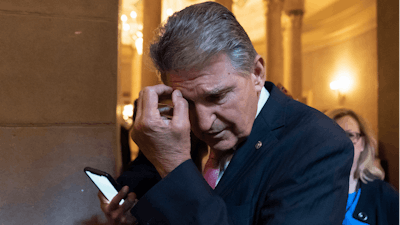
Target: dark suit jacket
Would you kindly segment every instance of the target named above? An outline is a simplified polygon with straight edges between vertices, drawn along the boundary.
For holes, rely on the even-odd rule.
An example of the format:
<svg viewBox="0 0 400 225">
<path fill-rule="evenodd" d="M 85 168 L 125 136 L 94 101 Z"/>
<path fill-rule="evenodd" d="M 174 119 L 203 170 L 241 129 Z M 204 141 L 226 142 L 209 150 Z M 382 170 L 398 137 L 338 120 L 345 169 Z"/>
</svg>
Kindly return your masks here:
<svg viewBox="0 0 400 225">
<path fill-rule="evenodd" d="M 350 170 L 353 159 L 353 145 L 338 125 L 320 112 L 286 96 L 272 83 L 266 82 L 265 87 L 270 92 L 270 97 L 255 121 L 251 133 L 247 139 L 236 151 L 220 182 L 214 190 L 210 188 L 191 159 L 183 163 L 143 195 L 131 212 L 138 220 L 140 224 L 197 224 L 212 225 L 235 224 L 239 225 L 254 224 L 264 224 L 311 225 L 315 224 L 334 225 L 341 224 L 344 218 L 348 189 L 348 183 Z"/>
<path fill-rule="evenodd" d="M 394 189 L 391 185 L 383 181 L 379 180 L 375 180 L 372 182 L 368 182 L 367 184 L 361 183 L 361 194 L 354 212 L 352 216 L 356 219 L 367 224 L 374 225 L 380 225 L 399 224 L 399 195 L 398 191 Z"/>
</svg>

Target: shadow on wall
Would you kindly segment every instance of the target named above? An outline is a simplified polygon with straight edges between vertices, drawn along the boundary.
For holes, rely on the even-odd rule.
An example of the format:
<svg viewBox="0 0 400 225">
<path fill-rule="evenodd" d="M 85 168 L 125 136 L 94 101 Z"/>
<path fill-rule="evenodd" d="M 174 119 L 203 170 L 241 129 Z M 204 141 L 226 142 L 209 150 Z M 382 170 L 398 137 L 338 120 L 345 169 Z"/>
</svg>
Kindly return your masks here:
<svg viewBox="0 0 400 225">
<path fill-rule="evenodd" d="M 394 146 L 392 146 L 392 149 L 387 149 L 386 146 L 388 146 L 379 141 L 378 143 L 379 149 L 379 157 L 381 160 L 381 165 L 385 172 L 385 176 L 384 180 L 387 182 L 391 183 L 398 191 L 399 187 L 399 179 L 398 181 L 399 172 L 398 174 L 399 168 L 399 161 L 398 156 L 399 155 L 395 156 L 389 152 L 389 150 L 394 151 L 398 151 L 398 149 Z"/>
</svg>

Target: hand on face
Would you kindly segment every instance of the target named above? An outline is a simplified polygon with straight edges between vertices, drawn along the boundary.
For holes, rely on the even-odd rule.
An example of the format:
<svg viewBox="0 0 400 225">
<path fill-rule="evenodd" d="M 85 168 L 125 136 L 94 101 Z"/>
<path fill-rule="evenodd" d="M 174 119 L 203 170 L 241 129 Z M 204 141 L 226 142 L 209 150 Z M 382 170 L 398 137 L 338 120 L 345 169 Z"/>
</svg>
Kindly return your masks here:
<svg viewBox="0 0 400 225">
<path fill-rule="evenodd" d="M 109 224 L 133 224 L 136 222 L 136 218 L 131 215 L 130 211 L 134 206 L 137 202 L 136 194 L 132 192 L 128 194 L 129 189 L 126 185 L 110 202 L 106 199 L 100 191 L 98 193 L 98 197 L 100 201 L 102 211 L 103 211 L 107 219 Z M 124 204 L 120 205 L 119 206 L 119 202 L 125 198 Z"/>
<path fill-rule="evenodd" d="M 188 103 L 182 96 L 181 92 L 165 85 L 162 84 L 144 88 L 139 95 L 137 113 L 131 136 L 133 140 L 138 146 L 149 161 L 155 166 L 161 177 L 165 177 L 170 172 L 182 163 L 190 158 L 190 126 L 188 108 Z M 172 93 L 172 101 L 174 106 L 173 115 L 171 120 L 161 116 L 158 107 L 159 97 L 163 95 L 167 95 Z"/>
</svg>

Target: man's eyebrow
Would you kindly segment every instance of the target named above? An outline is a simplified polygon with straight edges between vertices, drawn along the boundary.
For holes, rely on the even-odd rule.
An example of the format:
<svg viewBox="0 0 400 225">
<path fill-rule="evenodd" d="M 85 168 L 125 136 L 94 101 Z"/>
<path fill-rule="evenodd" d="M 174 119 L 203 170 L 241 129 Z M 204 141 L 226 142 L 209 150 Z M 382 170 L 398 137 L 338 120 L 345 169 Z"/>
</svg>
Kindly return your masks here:
<svg viewBox="0 0 400 225">
<path fill-rule="evenodd" d="M 204 97 L 208 97 L 222 95 L 227 93 L 235 89 L 235 86 L 230 86 L 228 87 L 217 87 L 209 91 L 205 91 L 203 94 Z M 182 97 L 188 101 L 188 102 L 192 102 L 192 100 L 184 96 Z"/>
<path fill-rule="evenodd" d="M 234 88 L 234 86 L 230 86 L 228 87 L 218 87 L 211 90 L 207 92 L 204 93 L 207 95 L 218 95 L 227 93 L 233 90 Z"/>
</svg>

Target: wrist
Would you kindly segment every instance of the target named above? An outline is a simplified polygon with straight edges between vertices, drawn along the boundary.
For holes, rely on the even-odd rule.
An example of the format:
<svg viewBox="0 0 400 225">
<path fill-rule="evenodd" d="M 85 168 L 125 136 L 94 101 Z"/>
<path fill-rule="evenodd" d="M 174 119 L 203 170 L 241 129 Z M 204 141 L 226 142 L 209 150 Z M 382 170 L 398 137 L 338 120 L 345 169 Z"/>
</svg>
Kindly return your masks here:
<svg viewBox="0 0 400 225">
<path fill-rule="evenodd" d="M 173 160 L 161 159 L 163 160 L 158 161 L 159 163 L 159 165 L 155 165 L 156 169 L 161 177 L 163 178 L 184 162 L 190 159 L 191 159 L 190 155 L 186 156 L 178 156 L 173 158 Z"/>
</svg>

